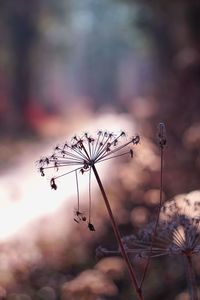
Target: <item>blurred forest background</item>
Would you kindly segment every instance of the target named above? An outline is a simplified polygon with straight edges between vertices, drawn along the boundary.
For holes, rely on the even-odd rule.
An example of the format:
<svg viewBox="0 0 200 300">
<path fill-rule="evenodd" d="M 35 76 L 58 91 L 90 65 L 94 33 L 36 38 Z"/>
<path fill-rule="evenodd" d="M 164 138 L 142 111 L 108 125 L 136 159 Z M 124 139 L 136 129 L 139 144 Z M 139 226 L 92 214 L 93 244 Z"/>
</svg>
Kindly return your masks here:
<svg viewBox="0 0 200 300">
<path fill-rule="evenodd" d="M 95 250 L 99 245 L 112 249 L 117 247 L 100 195 L 97 193 L 93 202 L 94 218 L 97 230 L 91 233 L 83 225 L 73 223 L 73 203 L 70 209 L 65 199 L 67 180 L 61 185 L 63 201 L 49 213 L 48 207 L 48 198 L 52 192 L 56 200 L 56 193 L 52 191 L 45 193 L 39 183 L 45 184 L 35 171 L 35 160 L 41 156 L 63 136 L 73 135 L 77 129 L 81 132 L 90 121 L 95 129 L 98 117 L 105 126 L 109 126 L 108 115 L 122 129 L 124 124 L 141 135 L 141 142 L 137 147 L 134 160 L 120 160 L 113 170 L 109 169 L 109 175 L 112 179 L 106 186 L 122 234 L 135 232 L 153 217 L 159 196 L 159 150 L 157 146 L 157 124 L 161 121 L 165 123 L 167 130 L 167 148 L 165 154 L 164 195 L 165 201 L 179 194 L 185 194 L 199 189 L 200 159 L 200 2 L 196 0 L 169 1 L 163 0 L 59 0 L 36 0 L 32 1 L 20 0 L 1 0 L 0 5 L 0 86 L 0 197 L 1 212 L 0 231 L 0 299 L 14 299 L 111 300 L 134 299 L 134 295 L 129 286 L 129 280 L 120 257 L 108 257 L 98 261 L 95 257 Z M 145 285 L 146 300 L 188 300 L 184 268 L 177 258 L 154 259 Z M 38 198 L 37 217 L 33 218 L 21 211 L 19 203 L 29 206 L 32 214 Z M 196 274 L 200 277 L 200 263 L 196 260 L 195 267 Z M 140 275 L 142 267 L 141 263 L 135 267 Z M 11 226 L 16 217 L 18 225 Z M 43 215 L 39 214 L 42 205 Z"/>
</svg>

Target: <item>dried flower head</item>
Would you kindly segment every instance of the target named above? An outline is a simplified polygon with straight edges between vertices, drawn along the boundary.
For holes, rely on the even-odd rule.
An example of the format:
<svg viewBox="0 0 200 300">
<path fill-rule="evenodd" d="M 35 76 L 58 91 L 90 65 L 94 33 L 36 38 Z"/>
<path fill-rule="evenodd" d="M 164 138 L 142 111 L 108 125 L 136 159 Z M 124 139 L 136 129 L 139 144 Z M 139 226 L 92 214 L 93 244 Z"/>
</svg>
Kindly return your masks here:
<svg viewBox="0 0 200 300">
<path fill-rule="evenodd" d="M 90 231 L 96 231 L 90 220 L 91 206 L 91 168 L 97 163 L 121 156 L 128 155 L 133 158 L 133 150 L 127 146 L 138 144 L 141 138 L 137 135 L 128 140 L 124 131 L 117 135 L 111 132 L 99 130 L 95 136 L 86 133 L 79 137 L 76 135 L 72 138 L 70 142 L 66 142 L 61 146 L 56 146 L 52 155 L 42 158 L 38 161 L 39 169 L 41 176 L 45 176 L 46 171 L 53 169 L 57 172 L 56 176 L 53 176 L 50 181 L 50 185 L 52 189 L 56 190 L 57 188 L 56 180 L 61 177 L 71 173 L 75 174 L 77 190 L 78 206 L 75 215 L 75 222 L 86 221 L 86 218 L 80 210 L 79 201 L 79 193 L 78 174 L 89 174 L 89 212 L 88 227 Z M 62 172 L 61 171 L 66 169 L 66 171 Z"/>
<path fill-rule="evenodd" d="M 200 198 L 197 200 L 191 197 L 179 199 L 178 204 L 176 200 L 168 201 L 162 208 L 160 218 L 157 229 L 157 233 L 153 242 L 153 246 L 151 250 L 152 239 L 154 232 L 154 224 L 152 223 L 148 224 L 145 228 L 140 231 L 137 236 L 134 235 L 126 237 L 123 240 L 127 248 L 127 251 L 131 253 L 139 254 L 143 257 L 148 257 L 151 253 L 151 257 L 155 257 L 167 255 L 180 255 L 191 256 L 195 254 L 200 254 L 200 216 L 199 212 L 200 204 Z"/>
<path fill-rule="evenodd" d="M 166 130 L 165 125 L 164 123 L 159 123 L 158 128 L 158 139 L 160 148 L 163 149 L 165 146 L 167 142 L 166 134 Z"/>
</svg>

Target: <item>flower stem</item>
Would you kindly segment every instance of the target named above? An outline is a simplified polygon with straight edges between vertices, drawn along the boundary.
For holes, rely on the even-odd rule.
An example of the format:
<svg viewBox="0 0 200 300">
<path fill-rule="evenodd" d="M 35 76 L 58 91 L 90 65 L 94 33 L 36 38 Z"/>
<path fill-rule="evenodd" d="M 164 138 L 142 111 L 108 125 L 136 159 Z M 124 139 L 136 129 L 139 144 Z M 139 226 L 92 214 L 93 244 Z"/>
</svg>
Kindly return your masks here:
<svg viewBox="0 0 200 300">
<path fill-rule="evenodd" d="M 190 291 L 191 296 L 191 300 L 198 300 L 198 294 L 196 281 L 194 272 L 192 264 L 191 256 L 186 256 L 187 264 L 187 275 Z"/>
<path fill-rule="evenodd" d="M 106 194 L 102 183 L 96 168 L 95 165 L 92 165 L 92 169 L 96 178 L 98 184 L 104 200 L 108 213 L 110 218 L 114 233 L 120 249 L 122 257 L 123 257 L 128 269 L 130 277 L 132 281 L 133 286 L 139 300 L 144 300 L 143 296 L 142 295 L 142 291 L 140 287 L 139 287 L 131 264 L 127 253 L 126 252 L 123 244 L 121 238 L 120 233 L 115 220 L 110 206 L 109 201 Z"/>
<path fill-rule="evenodd" d="M 153 244 L 155 240 L 157 232 L 157 229 L 159 221 L 161 209 L 163 201 L 163 171 L 164 153 L 164 147 L 166 144 L 166 139 L 164 131 L 165 130 L 164 125 L 165 124 L 161 123 L 159 125 L 159 131 L 158 135 L 159 139 L 160 155 L 160 183 L 159 202 L 158 209 L 157 211 L 155 225 L 151 241 L 150 250 L 149 254 L 144 270 L 141 281 L 139 287 L 141 288 L 144 282 L 148 269 L 150 265 L 150 261 L 152 253 L 153 248 Z"/>
</svg>

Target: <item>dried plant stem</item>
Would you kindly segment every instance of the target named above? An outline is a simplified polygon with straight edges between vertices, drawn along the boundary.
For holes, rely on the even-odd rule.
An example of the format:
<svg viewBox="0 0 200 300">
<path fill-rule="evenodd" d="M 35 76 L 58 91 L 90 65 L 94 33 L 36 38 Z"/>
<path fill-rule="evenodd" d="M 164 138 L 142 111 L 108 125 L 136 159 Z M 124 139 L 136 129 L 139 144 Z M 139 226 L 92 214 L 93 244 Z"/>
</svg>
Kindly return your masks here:
<svg viewBox="0 0 200 300">
<path fill-rule="evenodd" d="M 123 244 L 121 238 L 119 230 L 116 223 L 110 206 L 109 201 L 106 194 L 100 178 L 96 168 L 94 164 L 92 167 L 92 168 L 101 192 L 107 209 L 111 222 L 115 236 L 119 245 L 120 250 L 123 258 L 126 263 L 133 286 L 139 300 L 144 300 L 142 293 L 141 287 L 139 287 L 131 264 L 127 253 L 126 252 Z"/>
<path fill-rule="evenodd" d="M 196 281 L 194 272 L 192 264 L 191 256 L 184 256 L 186 257 L 187 265 L 187 275 L 190 291 L 191 296 L 191 300 L 198 300 L 198 294 Z"/>
<path fill-rule="evenodd" d="M 142 286 L 146 276 L 150 263 L 152 253 L 153 245 L 156 235 L 159 221 L 160 213 L 163 201 L 163 170 L 164 152 L 164 145 L 166 144 L 162 144 L 160 141 L 160 185 L 159 202 L 158 210 L 157 212 L 155 225 L 152 237 L 150 249 L 149 255 L 145 267 L 142 277 L 139 287 L 142 288 Z"/>
</svg>

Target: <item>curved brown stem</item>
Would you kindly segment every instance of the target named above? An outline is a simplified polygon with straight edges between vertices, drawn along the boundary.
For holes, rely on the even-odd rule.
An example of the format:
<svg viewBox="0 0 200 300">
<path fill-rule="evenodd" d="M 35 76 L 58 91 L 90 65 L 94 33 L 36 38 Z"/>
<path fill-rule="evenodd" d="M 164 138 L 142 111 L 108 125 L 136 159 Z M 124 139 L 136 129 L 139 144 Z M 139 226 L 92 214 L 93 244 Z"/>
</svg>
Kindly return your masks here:
<svg viewBox="0 0 200 300">
<path fill-rule="evenodd" d="M 160 123 L 159 126 L 159 130 L 158 134 L 160 151 L 160 185 L 159 204 L 158 209 L 156 217 L 155 225 L 153 233 L 151 242 L 150 251 L 144 270 L 140 284 L 140 289 L 142 286 L 144 281 L 150 264 L 151 256 L 153 248 L 153 244 L 156 237 L 157 229 L 159 221 L 160 214 L 163 201 L 163 171 L 164 153 L 164 148 L 166 144 L 165 127 L 164 123 Z"/>
<path fill-rule="evenodd" d="M 195 276 L 194 270 L 193 269 L 191 256 L 186 256 L 187 266 L 187 275 L 190 291 L 191 296 L 191 300 L 198 300 L 198 294 L 196 281 Z"/>
<path fill-rule="evenodd" d="M 139 300 L 144 300 L 143 296 L 142 295 L 142 291 L 140 287 L 139 287 L 131 264 L 127 253 L 126 252 L 123 244 L 121 238 L 119 230 L 116 223 L 110 206 L 109 201 L 106 194 L 100 178 L 95 166 L 96 165 L 92 165 L 92 169 L 96 178 L 98 184 L 101 192 L 107 209 L 111 222 L 114 233 L 120 249 L 122 257 L 123 257 L 128 269 L 130 277 L 132 281 L 133 286 Z"/>
</svg>

